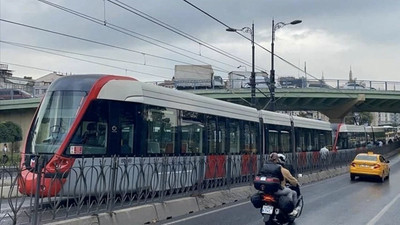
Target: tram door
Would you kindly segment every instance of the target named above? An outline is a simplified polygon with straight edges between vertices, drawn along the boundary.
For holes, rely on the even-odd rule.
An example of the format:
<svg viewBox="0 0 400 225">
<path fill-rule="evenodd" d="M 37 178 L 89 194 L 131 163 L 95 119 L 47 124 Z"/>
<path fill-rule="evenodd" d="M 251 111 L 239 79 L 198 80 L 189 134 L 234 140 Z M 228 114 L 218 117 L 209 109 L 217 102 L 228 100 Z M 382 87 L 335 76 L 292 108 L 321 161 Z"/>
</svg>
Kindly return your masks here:
<svg viewBox="0 0 400 225">
<path fill-rule="evenodd" d="M 119 120 L 119 116 L 120 116 L 122 110 L 121 109 L 122 104 L 118 102 L 109 101 L 109 105 L 108 110 L 109 110 L 108 131 L 108 138 L 109 148 L 108 150 L 110 155 L 119 155 L 121 147 L 121 128 Z"/>
<path fill-rule="evenodd" d="M 137 112 L 135 104 L 124 102 L 110 102 L 109 109 L 110 110 L 109 117 L 109 146 L 113 146 L 109 150 L 112 155 L 118 155 L 122 157 L 128 156 L 132 156 L 134 153 L 134 137 L 135 119 Z"/>
</svg>

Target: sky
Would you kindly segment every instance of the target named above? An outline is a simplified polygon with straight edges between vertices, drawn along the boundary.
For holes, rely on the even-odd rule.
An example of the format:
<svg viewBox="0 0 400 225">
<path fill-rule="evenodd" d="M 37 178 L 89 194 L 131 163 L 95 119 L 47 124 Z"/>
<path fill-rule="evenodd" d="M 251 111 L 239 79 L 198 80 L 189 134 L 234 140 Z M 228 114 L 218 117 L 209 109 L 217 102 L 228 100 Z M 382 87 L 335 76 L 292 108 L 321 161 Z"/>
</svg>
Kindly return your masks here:
<svg viewBox="0 0 400 225">
<path fill-rule="evenodd" d="M 211 64 L 216 75 L 226 78 L 230 71 L 252 70 L 251 32 L 227 32 L 226 28 L 230 27 L 238 29 L 254 25 L 255 57 L 255 72 L 271 70 L 271 47 L 272 21 L 288 23 L 294 20 L 302 20 L 301 24 L 285 26 L 275 31 L 275 54 L 281 58 L 275 57 L 274 67 L 277 78 L 288 76 L 300 77 L 305 75 L 305 64 L 308 79 L 348 79 L 350 67 L 354 77 L 360 80 L 387 81 L 399 81 L 400 53 L 400 1 L 396 0 L 377 1 L 372 0 L 182 0 L 0 0 L 0 62 L 7 65 L 17 77 L 29 76 L 35 79 L 54 71 L 65 74 L 113 74 L 133 77 L 142 81 L 159 81 L 171 79 L 174 75 L 174 65 L 200 65 Z"/>
</svg>

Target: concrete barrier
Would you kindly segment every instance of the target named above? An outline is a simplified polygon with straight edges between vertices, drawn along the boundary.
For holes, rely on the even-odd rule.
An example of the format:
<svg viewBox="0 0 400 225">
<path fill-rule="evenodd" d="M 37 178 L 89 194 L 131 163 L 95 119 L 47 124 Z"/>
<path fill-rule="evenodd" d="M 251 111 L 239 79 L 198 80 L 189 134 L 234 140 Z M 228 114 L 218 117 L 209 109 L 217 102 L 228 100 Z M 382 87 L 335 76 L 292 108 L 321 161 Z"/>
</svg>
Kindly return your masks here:
<svg viewBox="0 0 400 225">
<path fill-rule="evenodd" d="M 98 215 L 98 224 L 102 224 L 106 225 L 108 224 L 112 225 L 135 224 L 148 224 L 153 223 L 160 220 L 157 216 L 157 212 L 154 205 L 144 205 L 125 209 L 117 210 L 111 213 L 103 213 Z"/>
<path fill-rule="evenodd" d="M 241 187 L 233 188 L 229 190 L 225 190 L 217 192 L 206 193 L 198 197 L 196 197 L 200 210 L 202 210 L 230 203 L 248 198 L 253 194 L 255 193 L 255 189 L 251 186 L 243 186 L 245 187 Z"/>
<path fill-rule="evenodd" d="M 56 222 L 47 223 L 53 225 L 90 225 L 94 224 L 101 225 L 113 225 L 136 224 L 149 224 L 154 222 L 168 219 L 199 211 L 204 209 L 211 208 L 241 200 L 247 199 L 257 191 L 251 186 L 245 186 L 243 187 L 238 187 L 227 190 L 209 193 L 196 197 L 188 197 L 167 201 L 163 203 L 156 203 L 124 209 L 114 211 L 111 213 L 102 213 L 97 215 L 81 217 L 79 218 Z"/>
<path fill-rule="evenodd" d="M 3 186 L 1 192 L 1 198 L 18 197 L 18 194 L 19 194 L 20 195 L 19 196 L 23 196 L 20 194 L 18 192 L 18 191 L 16 186 L 7 186 Z M 12 187 L 12 189 L 10 188 Z"/>
<path fill-rule="evenodd" d="M 187 198 L 182 198 L 174 200 L 166 201 L 162 203 L 156 203 L 154 204 L 157 215 L 158 220 L 163 220 L 172 218 L 183 215 L 188 214 L 199 211 L 199 206 L 195 197 L 185 197 Z"/>
</svg>

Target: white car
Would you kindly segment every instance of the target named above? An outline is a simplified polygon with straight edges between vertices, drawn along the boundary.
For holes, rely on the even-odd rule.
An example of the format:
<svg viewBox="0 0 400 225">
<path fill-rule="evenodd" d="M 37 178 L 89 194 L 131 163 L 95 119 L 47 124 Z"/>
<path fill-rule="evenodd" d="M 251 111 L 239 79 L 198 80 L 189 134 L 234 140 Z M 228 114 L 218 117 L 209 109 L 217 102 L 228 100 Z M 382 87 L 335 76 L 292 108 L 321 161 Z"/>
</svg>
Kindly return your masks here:
<svg viewBox="0 0 400 225">
<path fill-rule="evenodd" d="M 343 87 L 342 85 L 342 89 L 366 89 L 366 87 L 364 85 L 356 83 L 346 83 Z"/>
</svg>

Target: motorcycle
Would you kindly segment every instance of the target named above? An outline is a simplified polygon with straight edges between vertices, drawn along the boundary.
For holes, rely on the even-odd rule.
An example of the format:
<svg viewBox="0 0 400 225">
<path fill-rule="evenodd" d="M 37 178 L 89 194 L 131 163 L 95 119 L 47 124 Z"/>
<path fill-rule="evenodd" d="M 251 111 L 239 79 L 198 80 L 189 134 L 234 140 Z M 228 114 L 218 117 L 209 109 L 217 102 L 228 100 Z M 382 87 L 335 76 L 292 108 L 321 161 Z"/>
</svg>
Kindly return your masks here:
<svg viewBox="0 0 400 225">
<path fill-rule="evenodd" d="M 278 189 L 276 184 L 280 181 L 273 178 L 262 176 L 255 176 L 254 186 L 258 190 L 262 192 L 255 195 L 251 200 L 253 204 L 256 208 L 260 208 L 260 213 L 264 218 L 263 220 L 266 225 L 293 223 L 295 219 L 301 215 L 303 208 L 304 203 L 302 194 L 299 196 L 297 202 L 294 207 L 298 213 L 295 215 L 290 215 L 293 209 L 293 205 L 287 196 L 287 191 L 285 195 L 284 191 Z M 291 206 L 290 210 L 285 207 L 289 205 Z M 288 204 L 286 204 L 289 200 L 290 204 Z"/>
<path fill-rule="evenodd" d="M 275 196 L 270 194 L 262 194 L 263 199 L 262 199 L 264 204 L 263 205 L 260 210 L 260 212 L 264 218 L 265 225 L 267 225 L 293 223 L 295 219 L 299 217 L 301 215 L 303 207 L 303 198 L 301 195 L 298 199 L 297 203 L 295 207 L 297 211 L 297 215 L 291 215 L 286 212 L 280 208 L 279 203 L 279 196 Z"/>
</svg>

